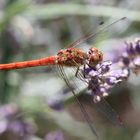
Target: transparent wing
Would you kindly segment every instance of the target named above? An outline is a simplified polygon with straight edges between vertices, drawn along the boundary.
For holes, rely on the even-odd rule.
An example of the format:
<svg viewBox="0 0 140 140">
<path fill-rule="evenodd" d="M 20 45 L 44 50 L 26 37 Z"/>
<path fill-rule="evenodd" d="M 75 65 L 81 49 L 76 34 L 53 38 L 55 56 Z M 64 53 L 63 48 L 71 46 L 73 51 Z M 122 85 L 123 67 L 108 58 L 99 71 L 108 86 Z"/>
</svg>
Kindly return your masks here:
<svg viewBox="0 0 140 140">
<path fill-rule="evenodd" d="M 122 122 L 121 118 L 116 112 L 103 97 L 100 102 L 96 103 L 95 104 L 95 105 L 97 109 L 98 110 L 103 114 L 113 123 L 118 126 L 123 127 L 124 127 L 123 120 Z"/>
<path fill-rule="evenodd" d="M 64 71 L 65 70 L 61 67 L 63 66 L 59 66 L 60 73 L 67 86 L 69 87 L 73 94 L 77 103 L 78 103 L 84 118 L 88 124 L 88 125 L 90 128 L 93 134 L 98 138 L 98 136 L 96 130 L 93 125 L 93 122 L 91 121 L 89 116 L 86 110 L 83 105 L 79 100 L 75 92 L 71 86 L 71 84 L 70 84 L 66 74 Z"/>
<path fill-rule="evenodd" d="M 100 99 L 102 100 L 96 103 L 94 103 L 93 99 L 92 101 L 92 96 L 90 101 L 92 105 L 93 103 L 94 105 L 97 109 L 97 110 L 103 114 L 105 116 L 114 124 L 121 127 L 124 127 L 123 120 L 122 122 L 121 118 L 116 112 L 109 104 L 103 97 Z M 84 81 L 86 84 L 87 82 L 83 76 L 82 77 L 83 73 L 82 75 L 81 71 L 78 71 L 78 77 L 81 81 L 81 77 L 83 82 Z M 86 99 L 89 100 L 89 98 Z"/>
<path fill-rule="evenodd" d="M 118 22 L 122 21 L 123 20 L 127 18 L 125 17 L 123 17 L 111 23 L 106 25 L 99 30 L 98 30 L 94 33 L 92 32 L 88 33 L 85 35 L 81 37 L 74 42 L 67 46 L 66 47 L 66 48 L 71 47 L 75 47 L 80 44 L 89 39 L 92 38 L 101 33 L 107 29 L 111 26 L 117 23 Z"/>
</svg>

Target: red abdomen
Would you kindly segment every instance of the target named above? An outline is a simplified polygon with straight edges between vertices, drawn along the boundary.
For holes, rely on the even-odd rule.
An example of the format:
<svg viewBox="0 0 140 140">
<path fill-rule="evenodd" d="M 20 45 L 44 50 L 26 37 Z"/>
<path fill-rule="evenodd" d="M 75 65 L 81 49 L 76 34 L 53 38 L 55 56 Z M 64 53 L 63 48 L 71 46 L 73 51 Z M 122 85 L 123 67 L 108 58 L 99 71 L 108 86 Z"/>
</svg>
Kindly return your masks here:
<svg viewBox="0 0 140 140">
<path fill-rule="evenodd" d="M 56 60 L 57 56 L 51 56 L 49 57 L 48 57 L 40 59 L 28 61 L 18 62 L 6 64 L 0 64 L 0 70 L 5 70 L 18 69 L 30 67 L 42 66 L 53 65 L 54 65 L 58 62 Z"/>
</svg>

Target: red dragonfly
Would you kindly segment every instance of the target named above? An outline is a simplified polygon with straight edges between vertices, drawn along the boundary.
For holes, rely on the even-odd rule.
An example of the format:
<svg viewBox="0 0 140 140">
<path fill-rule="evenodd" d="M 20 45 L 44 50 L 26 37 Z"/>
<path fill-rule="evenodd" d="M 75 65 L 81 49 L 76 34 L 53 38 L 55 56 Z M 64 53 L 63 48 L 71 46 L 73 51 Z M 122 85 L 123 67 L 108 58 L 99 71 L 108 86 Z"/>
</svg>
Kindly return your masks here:
<svg viewBox="0 0 140 140">
<path fill-rule="evenodd" d="M 24 68 L 40 66 L 57 65 L 71 67 L 75 67 L 79 68 L 81 66 L 86 64 L 93 67 L 97 65 L 99 62 L 103 60 L 103 55 L 101 51 L 94 47 L 91 47 L 87 53 L 81 49 L 74 47 L 76 46 L 82 42 L 90 38 L 95 36 L 100 32 L 101 32 L 110 26 L 116 23 L 121 20 L 125 19 L 124 17 L 106 26 L 97 32 L 93 34 L 87 35 L 83 37 L 82 37 L 73 43 L 66 49 L 60 50 L 56 55 L 43 58 L 29 61 L 18 62 L 6 64 L 0 64 L 0 70 L 7 70 L 20 69 Z M 101 102 L 97 103 L 97 107 L 99 107 L 104 114 L 114 122 L 120 125 L 122 125 L 122 123 L 119 118 L 117 114 L 115 112 L 109 105 L 105 100 L 101 100 Z M 86 121 L 87 121 L 89 126 L 94 134 L 98 137 L 94 127 L 93 126 L 87 112 L 84 107 L 81 103 L 77 97 L 77 96 L 73 90 L 72 89 L 66 76 L 64 72 L 60 67 L 61 74 L 66 83 L 71 90 L 76 99 L 76 100 L 80 106 L 82 112 Z"/>
<path fill-rule="evenodd" d="M 19 62 L 12 63 L 6 64 L 0 64 L 0 70 L 7 70 L 18 69 L 32 67 L 40 66 L 57 65 L 65 66 L 70 67 L 75 67 L 80 66 L 85 64 L 85 62 L 88 62 L 90 66 L 94 66 L 100 62 L 102 60 L 103 56 L 101 52 L 96 48 L 92 47 L 89 51 L 90 52 L 86 53 L 82 50 L 78 48 L 76 48 L 70 47 L 72 48 L 63 49 L 65 50 L 60 50 L 56 56 L 51 56 L 35 60 Z"/>
<path fill-rule="evenodd" d="M 35 60 L 19 62 L 12 63 L 6 64 L 0 64 L 0 70 L 7 70 L 18 69 L 32 67 L 40 66 L 57 65 L 65 66 L 70 67 L 75 67 L 83 65 L 84 65 L 86 61 L 90 66 L 94 66 L 103 59 L 103 55 L 97 48 L 93 47 L 90 49 L 88 53 L 87 53 L 82 50 L 78 48 L 75 48 L 77 45 L 85 41 L 86 40 L 95 36 L 112 25 L 122 20 L 126 19 L 126 17 L 124 17 L 106 26 L 100 30 L 93 34 L 88 34 L 82 37 L 70 45 L 69 45 L 67 49 L 61 50 L 59 51 L 57 55 L 53 56 L 51 56 Z"/>
</svg>

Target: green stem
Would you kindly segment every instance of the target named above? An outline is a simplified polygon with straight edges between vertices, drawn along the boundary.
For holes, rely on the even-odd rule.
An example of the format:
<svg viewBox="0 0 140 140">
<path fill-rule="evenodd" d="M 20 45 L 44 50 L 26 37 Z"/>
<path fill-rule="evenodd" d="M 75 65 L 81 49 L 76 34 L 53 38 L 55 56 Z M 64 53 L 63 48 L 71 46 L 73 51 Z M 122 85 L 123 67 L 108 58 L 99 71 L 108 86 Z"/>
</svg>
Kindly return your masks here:
<svg viewBox="0 0 140 140">
<path fill-rule="evenodd" d="M 72 15 L 89 16 L 101 16 L 115 18 L 127 17 L 129 19 L 135 21 L 140 21 L 140 13 L 139 11 L 122 8 L 115 7 L 103 6 L 102 6 L 84 5 L 71 3 L 67 3 L 63 4 L 53 3 L 54 4 L 40 5 L 33 5 L 28 8 L 25 13 L 26 13 L 26 15 L 37 18 L 42 19 L 42 18 L 47 19 L 52 19 L 57 18 L 63 16 Z"/>
</svg>

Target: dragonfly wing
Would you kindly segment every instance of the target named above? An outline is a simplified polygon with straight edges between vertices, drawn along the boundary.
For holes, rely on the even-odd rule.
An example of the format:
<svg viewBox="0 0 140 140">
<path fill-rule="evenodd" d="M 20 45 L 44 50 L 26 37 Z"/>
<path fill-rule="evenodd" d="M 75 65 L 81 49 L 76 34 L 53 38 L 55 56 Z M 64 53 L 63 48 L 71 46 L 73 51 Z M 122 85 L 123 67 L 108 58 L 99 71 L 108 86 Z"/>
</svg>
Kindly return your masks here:
<svg viewBox="0 0 140 140">
<path fill-rule="evenodd" d="M 124 127 L 124 125 L 120 117 L 115 111 L 109 104 L 106 100 L 102 98 L 101 101 L 100 101 L 96 103 L 95 104 L 95 105 L 99 111 L 105 115 L 110 121 L 116 125 L 121 126 L 119 127 Z"/>
<path fill-rule="evenodd" d="M 93 123 L 90 118 L 85 108 L 81 102 L 79 100 L 77 96 L 70 83 L 64 70 L 61 65 L 60 67 L 59 65 L 60 73 L 67 86 L 69 87 L 73 94 L 77 103 L 78 103 L 84 118 L 88 124 L 88 125 L 90 128 L 93 134 L 98 138 L 98 136 L 96 130 L 93 125 Z"/>
<path fill-rule="evenodd" d="M 92 32 L 85 34 L 87 35 L 85 35 L 78 39 L 74 42 L 67 46 L 68 47 L 75 47 L 79 45 L 85 41 L 86 41 L 91 38 L 93 38 L 97 35 L 101 33 L 107 29 L 111 26 L 121 21 L 126 19 L 126 17 L 123 17 L 119 19 L 114 21 L 114 22 L 108 24 L 103 27 L 99 30 L 95 31 L 97 32 L 91 33 Z"/>
<path fill-rule="evenodd" d="M 91 96 L 91 99 L 87 99 L 90 100 L 91 104 L 94 104 L 97 109 L 98 110 L 105 116 L 113 123 L 116 125 L 121 126 L 119 127 L 124 127 L 124 125 L 121 119 L 121 118 L 109 104 L 104 98 L 100 98 L 102 99 L 100 101 L 95 103 L 95 101 L 94 103 Z M 78 71 L 79 76 L 80 74 L 80 79 L 85 82 L 86 84 L 86 80 L 83 78 L 81 79 L 81 75 L 84 75 L 80 72 L 82 71 Z"/>
</svg>

